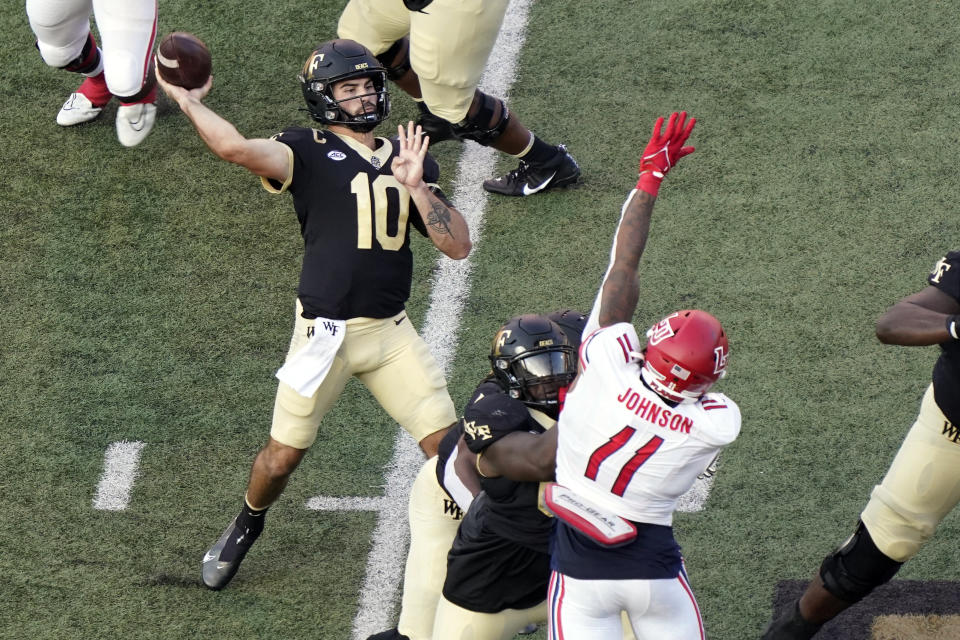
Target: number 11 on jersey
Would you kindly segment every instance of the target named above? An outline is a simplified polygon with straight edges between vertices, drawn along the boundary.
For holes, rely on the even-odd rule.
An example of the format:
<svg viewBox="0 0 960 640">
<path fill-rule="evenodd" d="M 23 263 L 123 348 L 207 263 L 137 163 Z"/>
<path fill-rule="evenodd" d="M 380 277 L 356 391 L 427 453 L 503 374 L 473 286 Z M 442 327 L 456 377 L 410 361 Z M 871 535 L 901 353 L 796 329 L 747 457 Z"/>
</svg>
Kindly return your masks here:
<svg viewBox="0 0 960 640">
<path fill-rule="evenodd" d="M 653 455 L 665 440 L 655 435 L 640 448 L 636 450 L 634 454 L 621 469 L 610 491 L 619 497 L 623 496 L 629 483 L 638 469 Z M 601 464 L 614 453 L 624 447 L 637 430 L 628 425 L 593 452 L 589 458 L 587 467 L 584 476 L 596 482 Z"/>
</svg>

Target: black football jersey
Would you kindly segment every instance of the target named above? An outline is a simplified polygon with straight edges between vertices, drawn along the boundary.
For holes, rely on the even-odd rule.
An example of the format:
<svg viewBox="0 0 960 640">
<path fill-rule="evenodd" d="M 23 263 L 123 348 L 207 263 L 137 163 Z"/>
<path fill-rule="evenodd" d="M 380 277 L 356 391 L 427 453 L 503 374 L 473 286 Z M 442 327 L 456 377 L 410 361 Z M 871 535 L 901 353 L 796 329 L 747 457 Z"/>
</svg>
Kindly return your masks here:
<svg viewBox="0 0 960 640">
<path fill-rule="evenodd" d="M 549 577 L 549 540 L 554 520 L 539 510 L 539 482 L 513 482 L 505 478 L 481 478 L 482 492 L 474 500 L 463 519 L 449 553 L 443 595 L 451 602 L 472 611 L 496 613 L 507 608 L 522 609 L 534 606 L 545 599 Z M 441 465 L 462 436 L 470 450 L 479 454 L 506 435 L 518 430 L 541 433 L 545 430 L 522 402 L 509 396 L 492 378 L 487 378 L 477 387 L 458 424 L 441 442 L 438 464 L 438 479 L 442 485 Z"/>
<path fill-rule="evenodd" d="M 955 425 L 960 424 L 960 341 L 949 341 L 941 345 L 941 354 L 934 366 L 933 375 L 934 396 L 938 406 L 947 418 Z M 960 302 L 960 252 L 951 252 L 938 261 L 927 279 L 928 283 Z"/>
<path fill-rule="evenodd" d="M 538 509 L 540 483 L 512 481 L 502 477 L 480 478 L 483 491 L 474 499 L 462 521 L 448 555 L 447 573 L 442 594 L 451 602 L 472 611 L 495 613 L 508 609 L 524 609 L 534 606 L 545 599 L 549 577 L 549 541 L 553 520 Z M 488 378 L 477 387 L 456 429 L 441 444 L 441 457 L 455 446 L 461 435 L 471 451 L 480 455 L 490 446 L 508 434 L 517 431 L 541 433 L 545 430 L 522 402 L 509 396 L 494 380 Z"/>
<path fill-rule="evenodd" d="M 492 502 L 485 493 L 480 492 L 461 522 L 448 555 L 447 570 L 442 592 L 447 600 L 467 610 L 485 613 L 497 613 L 506 609 L 525 609 L 536 605 L 546 599 L 550 572 L 550 554 L 529 549 L 498 534 L 487 523 Z"/>
<path fill-rule="evenodd" d="M 385 318 L 401 312 L 409 296 L 412 276 L 412 255 L 408 244 L 411 224 L 424 236 L 428 234 L 407 190 L 392 176 L 391 163 L 398 149 L 396 139 L 377 138 L 378 148 L 374 151 L 352 139 L 325 130 L 291 127 L 273 137 L 292 150 L 292 177 L 286 184 L 264 179 L 264 187 L 275 193 L 289 191 L 292 196 L 305 247 L 298 291 L 305 318 L 322 317 L 343 320 L 358 317 Z M 438 164 L 428 154 L 424 162 L 424 180 L 437 194 Z"/>
<path fill-rule="evenodd" d="M 538 509 L 540 482 L 517 482 L 504 477 L 480 478 L 480 484 L 490 500 L 485 520 L 488 528 L 507 539 L 547 554 L 552 519 Z M 532 417 L 526 405 L 502 392 L 486 395 L 467 407 L 461 420 L 465 440 L 470 450 L 480 455 L 491 445 L 510 433 L 517 431 L 540 433 L 544 432 L 544 427 Z"/>
<path fill-rule="evenodd" d="M 456 502 L 454 495 L 445 487 L 445 475 L 448 471 L 447 467 L 452 453 L 457 447 L 461 437 L 464 433 L 464 420 L 459 420 L 454 427 L 447 432 L 438 447 L 438 461 L 436 467 L 437 482 L 451 498 Z M 473 393 L 467 404 L 468 408 L 480 399 L 487 395 L 504 393 L 503 390 L 491 375 L 480 383 Z M 448 472 L 455 473 L 452 470 Z"/>
</svg>

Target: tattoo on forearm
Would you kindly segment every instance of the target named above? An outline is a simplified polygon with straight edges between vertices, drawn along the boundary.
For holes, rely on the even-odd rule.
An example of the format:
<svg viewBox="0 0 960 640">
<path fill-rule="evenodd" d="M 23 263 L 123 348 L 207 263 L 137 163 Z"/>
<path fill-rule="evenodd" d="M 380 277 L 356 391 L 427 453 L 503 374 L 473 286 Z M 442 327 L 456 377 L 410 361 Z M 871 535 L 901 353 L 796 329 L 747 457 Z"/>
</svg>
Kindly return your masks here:
<svg viewBox="0 0 960 640">
<path fill-rule="evenodd" d="M 637 305 L 639 291 L 637 277 L 634 272 L 625 269 L 613 270 L 604 284 L 601 306 L 601 312 L 598 320 L 601 326 L 607 326 L 619 322 L 629 321 L 632 317 Z"/>
<path fill-rule="evenodd" d="M 606 326 L 618 322 L 630 321 L 637 305 L 639 294 L 637 268 L 647 240 L 654 199 L 644 192 L 638 192 L 630 203 L 618 230 L 615 260 L 603 286 L 601 301 L 600 326 Z"/>
<path fill-rule="evenodd" d="M 427 223 L 436 233 L 448 235 L 454 237 L 449 225 L 452 217 L 451 213 L 443 203 L 437 200 L 431 201 L 431 210 L 428 214 L 427 219 Z"/>
</svg>

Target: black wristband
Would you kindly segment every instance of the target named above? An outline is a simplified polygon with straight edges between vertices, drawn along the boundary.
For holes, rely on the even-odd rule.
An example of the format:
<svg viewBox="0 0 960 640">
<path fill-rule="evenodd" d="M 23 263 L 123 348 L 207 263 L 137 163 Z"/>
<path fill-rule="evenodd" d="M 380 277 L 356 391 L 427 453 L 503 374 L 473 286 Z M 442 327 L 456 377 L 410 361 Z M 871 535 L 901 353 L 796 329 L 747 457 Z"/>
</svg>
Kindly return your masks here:
<svg viewBox="0 0 960 640">
<path fill-rule="evenodd" d="M 960 340 L 960 314 L 954 314 L 956 315 L 951 315 L 946 318 L 946 328 L 952 339 L 953 340 Z"/>
</svg>

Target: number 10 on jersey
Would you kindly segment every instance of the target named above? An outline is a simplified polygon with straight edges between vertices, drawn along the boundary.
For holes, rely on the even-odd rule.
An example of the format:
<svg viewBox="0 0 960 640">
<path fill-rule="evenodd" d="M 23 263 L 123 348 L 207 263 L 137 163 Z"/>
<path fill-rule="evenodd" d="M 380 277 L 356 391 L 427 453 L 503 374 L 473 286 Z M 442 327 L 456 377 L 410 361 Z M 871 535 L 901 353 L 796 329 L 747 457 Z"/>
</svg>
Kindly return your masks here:
<svg viewBox="0 0 960 640">
<path fill-rule="evenodd" d="M 406 235 L 410 196 L 408 191 L 391 175 L 378 175 L 371 185 L 368 174 L 361 172 L 354 177 L 350 184 L 352 193 L 357 197 L 357 249 L 372 249 L 374 233 L 378 242 L 382 249 L 396 251 L 403 247 Z M 396 235 L 389 235 L 388 223 L 392 217 L 396 222 L 397 228 Z M 398 208 L 394 209 L 390 206 L 389 190 L 395 191 Z"/>
</svg>

